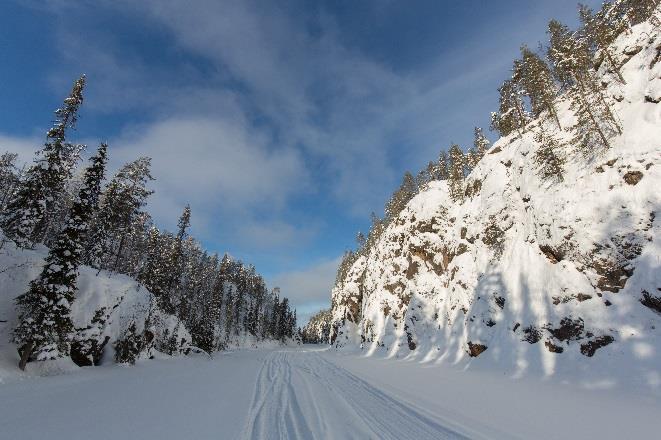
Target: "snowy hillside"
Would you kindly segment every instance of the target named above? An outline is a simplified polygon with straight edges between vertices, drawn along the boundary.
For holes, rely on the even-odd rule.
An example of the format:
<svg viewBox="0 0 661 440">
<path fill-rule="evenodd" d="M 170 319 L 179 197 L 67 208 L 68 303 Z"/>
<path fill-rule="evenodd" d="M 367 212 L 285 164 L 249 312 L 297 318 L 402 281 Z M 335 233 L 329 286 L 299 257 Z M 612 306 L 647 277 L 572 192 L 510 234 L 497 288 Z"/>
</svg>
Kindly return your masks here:
<svg viewBox="0 0 661 440">
<path fill-rule="evenodd" d="M 622 134 L 609 138 L 610 147 L 588 158 L 577 150 L 568 129 L 562 132 L 566 161 L 563 181 L 543 180 L 532 159 L 540 145 L 535 139 L 534 120 L 521 137 L 516 132 L 498 140 L 465 179 L 465 199 L 459 203 L 450 200 L 447 181 L 436 181 L 410 201 L 367 254 L 359 257 L 332 292 L 335 347 L 362 347 L 366 353 L 475 366 L 498 367 L 515 374 L 561 374 L 573 372 L 593 377 L 600 371 L 607 379 L 626 369 L 629 380 L 657 388 L 661 383 L 661 190 L 661 31 L 648 21 L 619 36 L 610 51 L 623 63 L 621 70 L 625 83 L 618 82 L 603 63 L 598 71 L 622 128 Z M 568 99 L 561 95 L 556 104 L 561 127 L 571 127 L 576 121 Z"/>
<path fill-rule="evenodd" d="M 141 348 L 138 358 L 148 358 L 154 356 L 158 348 L 163 349 L 174 335 L 177 342 L 173 354 L 187 352 L 191 347 L 191 336 L 175 316 L 164 313 L 157 307 L 152 294 L 130 277 L 82 267 L 79 278 L 79 289 L 73 302 L 71 315 L 79 343 L 97 344 L 99 358 L 89 359 L 88 364 L 114 363 L 114 346 L 126 333 L 131 325 L 135 324 L 135 333 L 139 335 L 154 335 Z M 15 345 L 10 343 L 12 329 L 16 328 L 17 318 L 14 298 L 26 291 L 30 281 L 40 273 L 47 250 L 43 245 L 34 250 L 17 250 L 11 241 L 5 241 L 0 253 L 0 327 L 0 383 L 6 376 L 19 374 L 18 365 L 19 356 Z M 53 361 L 29 363 L 26 370 L 27 374 L 49 374 L 78 368 L 69 357 Z M 85 360 L 75 359 L 80 364 L 84 364 Z"/>
</svg>

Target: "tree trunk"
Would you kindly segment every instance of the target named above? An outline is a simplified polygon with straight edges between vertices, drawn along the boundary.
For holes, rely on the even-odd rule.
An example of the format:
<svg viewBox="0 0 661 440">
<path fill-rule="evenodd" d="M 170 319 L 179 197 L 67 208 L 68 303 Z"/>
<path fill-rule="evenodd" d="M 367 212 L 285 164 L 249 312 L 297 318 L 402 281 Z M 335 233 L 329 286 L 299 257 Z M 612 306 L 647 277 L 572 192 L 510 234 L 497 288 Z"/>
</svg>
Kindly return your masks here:
<svg viewBox="0 0 661 440">
<path fill-rule="evenodd" d="M 23 371 L 24 371 L 27 363 L 34 348 L 34 341 L 30 341 L 24 346 L 19 363 L 19 368 Z"/>
<path fill-rule="evenodd" d="M 603 50 L 606 57 L 611 67 L 618 77 L 619 81 L 623 84 L 627 84 L 623 77 L 619 69 L 619 68 L 613 59 L 609 51 L 605 48 Z"/>
</svg>

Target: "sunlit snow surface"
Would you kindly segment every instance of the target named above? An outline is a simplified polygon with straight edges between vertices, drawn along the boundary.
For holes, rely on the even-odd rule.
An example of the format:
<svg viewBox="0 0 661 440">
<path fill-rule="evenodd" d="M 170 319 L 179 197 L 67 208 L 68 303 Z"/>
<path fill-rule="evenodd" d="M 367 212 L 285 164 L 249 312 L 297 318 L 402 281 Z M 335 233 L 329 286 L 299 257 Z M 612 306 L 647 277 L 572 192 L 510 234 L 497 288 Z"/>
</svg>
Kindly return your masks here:
<svg viewBox="0 0 661 440">
<path fill-rule="evenodd" d="M 446 366 L 429 367 L 415 362 L 384 360 L 308 347 L 287 347 L 279 349 L 242 350 L 218 354 L 211 360 L 203 356 L 143 361 L 132 367 L 113 365 L 83 368 L 74 374 L 27 379 L 14 376 L 0 386 L 0 424 L 3 438 L 14 439 L 265 439 L 507 439 L 598 438 L 603 439 L 654 438 L 659 428 L 660 402 L 646 395 L 595 389 L 590 390 L 534 379 L 515 380 L 494 372 L 462 372 Z"/>
</svg>

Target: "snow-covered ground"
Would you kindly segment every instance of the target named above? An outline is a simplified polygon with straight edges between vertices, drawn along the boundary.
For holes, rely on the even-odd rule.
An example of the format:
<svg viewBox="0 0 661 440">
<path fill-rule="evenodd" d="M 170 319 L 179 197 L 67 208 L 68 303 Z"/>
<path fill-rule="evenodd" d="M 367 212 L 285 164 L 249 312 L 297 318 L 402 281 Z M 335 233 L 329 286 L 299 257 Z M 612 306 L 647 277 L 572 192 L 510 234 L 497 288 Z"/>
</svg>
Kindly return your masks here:
<svg viewBox="0 0 661 440">
<path fill-rule="evenodd" d="M 431 366 L 414 362 L 387 360 L 307 346 L 225 352 L 210 359 L 203 357 L 174 358 L 139 362 L 133 367 L 114 365 L 84 368 L 76 374 L 26 379 L 14 375 L 0 385 L 0 437 L 20 439 L 64 438 L 71 439 L 352 439 L 417 439 L 471 438 L 475 439 L 548 438 L 654 438 L 661 429 L 661 398 L 640 390 L 625 392 L 617 387 L 579 386 L 531 378 L 517 380 L 492 372 L 462 371 L 442 365 Z"/>
</svg>

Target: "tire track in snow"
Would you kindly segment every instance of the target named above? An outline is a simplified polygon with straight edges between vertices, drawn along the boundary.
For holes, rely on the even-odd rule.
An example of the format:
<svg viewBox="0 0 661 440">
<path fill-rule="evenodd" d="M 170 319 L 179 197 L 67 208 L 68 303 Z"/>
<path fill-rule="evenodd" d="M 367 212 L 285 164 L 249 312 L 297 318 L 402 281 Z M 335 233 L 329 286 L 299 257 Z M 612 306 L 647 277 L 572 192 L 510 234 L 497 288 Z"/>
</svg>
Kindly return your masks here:
<svg viewBox="0 0 661 440">
<path fill-rule="evenodd" d="M 268 354 L 258 375 L 251 406 L 243 433 L 243 438 L 252 440 L 271 439 L 327 439 L 331 438 L 395 440 L 410 438 L 417 440 L 434 439 L 467 439 L 463 435 L 440 424 L 428 416 L 390 396 L 344 369 L 323 358 L 317 353 L 310 351 L 277 351 Z"/>
</svg>

